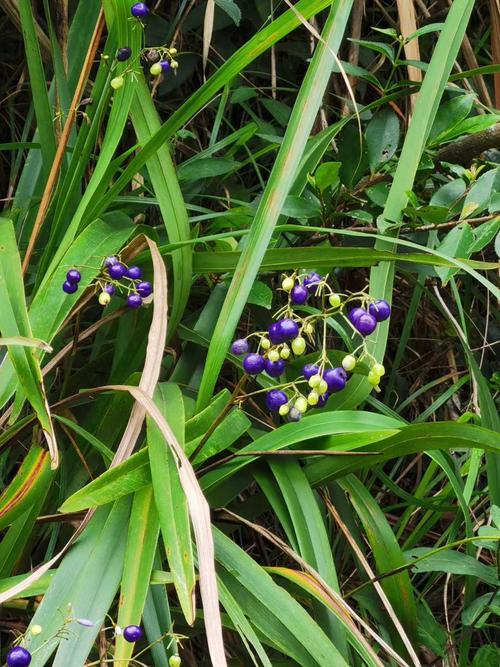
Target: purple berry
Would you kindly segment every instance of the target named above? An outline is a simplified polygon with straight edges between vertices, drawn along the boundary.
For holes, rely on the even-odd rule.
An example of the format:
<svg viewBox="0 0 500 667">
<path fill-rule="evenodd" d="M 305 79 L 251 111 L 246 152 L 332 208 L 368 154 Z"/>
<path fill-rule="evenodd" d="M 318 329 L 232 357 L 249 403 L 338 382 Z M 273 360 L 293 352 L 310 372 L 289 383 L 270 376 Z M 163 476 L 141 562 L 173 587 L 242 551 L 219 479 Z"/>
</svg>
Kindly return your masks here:
<svg viewBox="0 0 500 667">
<path fill-rule="evenodd" d="M 141 297 L 145 298 L 151 295 L 153 291 L 153 289 L 151 283 L 147 281 L 144 281 L 139 283 L 136 287 L 136 291 L 138 292 Z"/>
<path fill-rule="evenodd" d="M 323 408 L 327 403 L 330 394 L 331 393 L 327 392 L 324 394 L 319 396 L 318 404 L 314 407 L 319 408 Z"/>
<path fill-rule="evenodd" d="M 143 636 L 143 631 L 141 627 L 136 625 L 129 625 L 123 629 L 123 635 L 124 639 L 128 642 L 134 643 L 140 640 Z"/>
<path fill-rule="evenodd" d="M 243 367 L 246 373 L 250 375 L 256 375 L 260 373 L 264 370 L 264 359 L 260 354 L 254 353 L 246 356 L 243 362 Z"/>
<path fill-rule="evenodd" d="M 166 74 L 171 68 L 170 62 L 167 60 L 161 60 L 160 63 L 163 73 Z"/>
<path fill-rule="evenodd" d="M 243 339 L 238 339 L 233 342 L 231 348 L 231 352 L 236 355 L 242 355 L 248 353 L 249 347 L 247 340 Z"/>
<path fill-rule="evenodd" d="M 391 312 L 391 308 L 388 302 L 384 300 L 379 300 L 374 303 L 370 304 L 369 309 L 369 313 L 379 322 L 387 320 L 390 316 Z"/>
<path fill-rule="evenodd" d="M 147 5 L 143 2 L 136 2 L 131 8 L 131 13 L 134 17 L 139 18 L 146 17 L 149 13 L 149 9 Z"/>
<path fill-rule="evenodd" d="M 118 262 L 113 264 L 108 267 L 108 272 L 111 278 L 118 280 L 122 278 L 127 274 L 127 269 L 122 263 Z"/>
<path fill-rule="evenodd" d="M 342 390 L 345 388 L 347 380 L 347 374 L 343 368 L 339 367 L 340 368 L 329 369 L 323 374 L 323 378 L 326 382 L 328 386 L 329 392 L 334 393 Z"/>
<path fill-rule="evenodd" d="M 370 335 L 376 328 L 377 324 L 377 321 L 374 316 L 368 313 L 366 313 L 358 317 L 354 325 L 361 335 L 366 336 Z"/>
<path fill-rule="evenodd" d="M 359 307 L 355 307 L 357 308 L 354 308 L 349 311 L 348 318 L 353 325 L 356 325 L 357 320 L 363 315 L 367 313 L 366 312 L 363 308 Z"/>
<path fill-rule="evenodd" d="M 30 664 L 32 656 L 29 651 L 22 647 L 18 646 L 13 648 L 7 653 L 6 659 L 8 667 L 26 667 Z"/>
<path fill-rule="evenodd" d="M 285 362 L 282 358 L 274 362 L 266 358 L 264 361 L 264 366 L 266 373 L 272 377 L 278 377 L 284 373 L 285 367 Z"/>
<path fill-rule="evenodd" d="M 78 284 L 81 280 L 81 274 L 78 270 L 74 269 L 72 269 L 67 272 L 66 277 L 66 281 L 69 283 L 74 284 Z"/>
<path fill-rule="evenodd" d="M 268 334 L 271 341 L 275 345 L 283 342 L 281 333 L 281 329 L 278 322 L 274 322 L 268 329 Z"/>
<path fill-rule="evenodd" d="M 278 328 L 279 334 L 280 332 L 281 341 L 291 340 L 297 337 L 299 332 L 299 328 L 297 323 L 293 319 L 286 318 L 277 322 Z"/>
<path fill-rule="evenodd" d="M 298 305 L 302 305 L 306 303 L 309 297 L 309 292 L 307 288 L 303 285 L 297 285 L 292 288 L 291 294 L 291 300 L 293 304 Z"/>
<path fill-rule="evenodd" d="M 141 307 L 142 303 L 142 299 L 140 295 L 135 293 L 128 295 L 127 302 L 127 304 L 129 308 L 134 309 Z"/>
<path fill-rule="evenodd" d="M 126 275 L 131 279 L 136 280 L 141 278 L 142 276 L 142 270 L 137 266 L 132 266 L 127 269 L 127 271 Z"/>
<path fill-rule="evenodd" d="M 281 391 L 282 390 L 273 389 L 266 394 L 266 405 L 269 410 L 274 411 L 278 411 L 280 407 L 288 402 L 288 398 L 285 392 Z"/>
<path fill-rule="evenodd" d="M 118 263 L 119 259 L 115 256 L 108 256 L 104 261 L 104 265 L 109 268 L 111 266 Z"/>
<path fill-rule="evenodd" d="M 313 272 L 306 277 L 303 282 L 303 286 L 307 288 L 310 294 L 314 294 L 318 286 L 318 283 L 322 280 L 321 276 L 317 273 Z"/>
<path fill-rule="evenodd" d="M 104 286 L 104 292 L 105 292 L 111 296 L 113 296 L 116 292 L 115 286 L 109 283 Z"/>
<path fill-rule="evenodd" d="M 308 380 L 314 375 L 315 375 L 319 373 L 319 367 L 313 364 L 308 364 L 303 367 L 303 374 L 306 380 Z"/>
<path fill-rule="evenodd" d="M 68 294 L 72 294 L 76 292 L 78 288 L 78 284 L 65 281 L 63 284 L 62 288 L 64 292 Z"/>
<path fill-rule="evenodd" d="M 132 54 L 132 49 L 129 47 L 123 47 L 119 48 L 116 55 L 116 59 L 121 62 L 127 61 L 131 56 Z"/>
</svg>

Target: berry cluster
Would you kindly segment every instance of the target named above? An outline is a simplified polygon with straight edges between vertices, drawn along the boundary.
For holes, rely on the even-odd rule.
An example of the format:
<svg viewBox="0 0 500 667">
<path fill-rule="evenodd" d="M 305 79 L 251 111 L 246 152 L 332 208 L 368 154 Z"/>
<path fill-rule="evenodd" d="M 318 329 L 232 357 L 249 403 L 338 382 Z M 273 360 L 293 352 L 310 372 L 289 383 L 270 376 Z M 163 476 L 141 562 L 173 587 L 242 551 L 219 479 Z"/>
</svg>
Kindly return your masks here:
<svg viewBox="0 0 500 667">
<path fill-rule="evenodd" d="M 174 59 L 177 54 L 177 49 L 172 47 L 160 46 L 161 47 L 143 49 L 139 55 L 139 60 L 143 60 L 150 64 L 150 74 L 154 77 L 167 74 L 171 70 L 176 70 L 180 64 Z M 130 9 L 132 17 L 142 25 L 142 19 L 148 16 L 150 11 L 148 6 L 143 2 L 139 2 L 132 5 Z M 123 87 L 125 83 L 125 77 L 130 73 L 134 74 L 134 67 L 131 65 L 119 75 L 112 78 L 110 84 L 113 89 L 117 90 Z M 117 62 L 125 62 L 129 60 L 132 55 L 131 47 L 125 46 L 118 49 L 116 55 Z"/>
<path fill-rule="evenodd" d="M 345 355 L 340 367 L 334 367 L 327 354 L 327 319 L 336 316 L 341 317 L 354 333 L 364 337 L 374 333 L 378 323 L 390 318 L 391 306 L 384 300 L 375 300 L 363 292 L 348 295 L 337 293 L 330 287 L 327 278 L 315 273 L 301 275 L 296 272 L 282 280 L 281 288 L 288 296 L 288 303 L 275 314 L 276 321 L 271 324 L 266 332 L 255 332 L 244 338 L 234 341 L 231 347 L 232 353 L 240 356 L 244 355 L 243 368 L 248 375 L 255 376 L 265 371 L 271 378 L 279 378 L 285 371 L 286 361 L 290 356 L 299 357 L 305 353 L 308 345 L 314 346 L 318 337 L 321 341 L 321 351 L 317 360 L 304 366 L 300 377 L 270 390 L 266 395 L 266 407 L 293 421 L 299 421 L 304 413 L 311 407 L 324 408 L 330 395 L 345 389 L 350 375 L 362 360 L 369 363 L 368 382 L 377 389 L 385 370 L 383 365 L 377 362 L 369 352 L 365 340 L 350 354 Z M 302 316 L 295 311 L 297 307 L 305 306 L 309 303 L 321 305 L 312 315 Z M 249 341 L 254 336 L 258 342 L 257 351 L 251 352 Z M 353 302 L 361 304 L 352 309 Z M 307 392 L 302 392 L 305 384 Z"/>
<path fill-rule="evenodd" d="M 109 304 L 113 295 L 119 293 L 126 296 L 127 306 L 132 309 L 136 309 L 142 306 L 145 299 L 153 293 L 151 282 L 142 280 L 142 270 L 137 266 L 127 266 L 115 256 L 105 258 L 101 275 L 95 283 L 96 290 L 99 294 L 98 298 L 100 305 L 105 306 Z M 67 294 L 73 294 L 77 290 L 82 274 L 75 268 L 69 270 L 62 288 Z"/>
</svg>

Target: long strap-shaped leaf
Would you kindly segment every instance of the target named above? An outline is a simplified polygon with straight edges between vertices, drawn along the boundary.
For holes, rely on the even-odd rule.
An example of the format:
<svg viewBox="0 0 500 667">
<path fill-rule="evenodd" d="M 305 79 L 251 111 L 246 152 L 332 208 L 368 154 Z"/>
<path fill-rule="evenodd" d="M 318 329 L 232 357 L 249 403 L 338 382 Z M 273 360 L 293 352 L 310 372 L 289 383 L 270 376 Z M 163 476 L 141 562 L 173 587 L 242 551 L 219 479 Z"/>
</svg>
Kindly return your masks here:
<svg viewBox="0 0 500 667">
<path fill-rule="evenodd" d="M 29 338 L 33 338 L 27 311 L 22 276 L 21 264 L 15 237 L 13 224 L 10 220 L 2 219 L 0 225 L 0 335 L 11 337 L 23 336 Z M 52 459 L 52 465 L 55 469 L 58 464 L 58 454 L 56 440 L 49 409 L 45 394 L 39 360 L 33 347 L 11 346 L 9 350 L 9 358 L 13 366 L 20 384 L 25 394 L 35 411 L 43 430 Z"/>
<path fill-rule="evenodd" d="M 247 243 L 239 261 L 217 323 L 209 350 L 198 397 L 198 408 L 203 408 L 209 401 L 230 342 L 271 238 L 286 198 L 295 180 L 298 165 L 304 151 L 323 97 L 334 63 L 333 53 L 337 51 L 342 39 L 352 4 L 352 0 L 338 0 L 332 7 L 323 31 L 323 40 L 318 45 L 300 90 L 278 155 L 252 224 Z"/>
<path fill-rule="evenodd" d="M 465 33 L 475 0 L 455 0 L 451 7 L 428 68 L 420 91 L 386 204 L 378 223 L 381 232 L 386 232 L 389 224 L 401 221 L 402 212 L 408 201 L 408 193 L 412 188 L 422 154 L 446 84 Z M 391 300 L 395 268 L 393 263 L 383 263 L 371 270 L 370 285 L 370 294 L 376 298 Z M 350 381 L 350 392 L 344 396 L 337 395 L 331 402 L 334 407 L 348 408 L 360 404 L 372 390 L 366 379 L 356 378 Z M 390 321 L 386 321 L 377 327 L 376 331 L 369 340 L 370 352 L 378 359 L 382 359 L 386 348 Z M 395 251 L 397 246 L 388 242 L 377 241 L 376 250 Z"/>
</svg>

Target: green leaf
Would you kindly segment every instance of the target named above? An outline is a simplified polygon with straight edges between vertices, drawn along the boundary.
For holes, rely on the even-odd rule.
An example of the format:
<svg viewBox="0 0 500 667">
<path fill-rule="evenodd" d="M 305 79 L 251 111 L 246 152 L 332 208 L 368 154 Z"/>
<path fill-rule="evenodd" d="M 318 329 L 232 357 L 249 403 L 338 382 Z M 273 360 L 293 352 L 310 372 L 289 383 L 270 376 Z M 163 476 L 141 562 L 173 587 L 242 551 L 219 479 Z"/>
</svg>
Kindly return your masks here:
<svg viewBox="0 0 500 667">
<path fill-rule="evenodd" d="M 219 157 L 201 158 L 196 157 L 181 164 L 178 168 L 177 174 L 180 181 L 196 181 L 205 178 L 210 178 L 224 175 L 236 170 L 240 163 L 228 158 Z"/>
<path fill-rule="evenodd" d="M 19 337 L 32 338 L 33 334 L 27 311 L 20 258 L 17 246 L 12 222 L 5 218 L 0 218 L 0 301 L 2 305 L 0 311 L 0 335 L 7 337 Z M 8 352 L 8 360 L 4 360 L 1 368 L 13 368 L 24 393 L 32 406 L 42 427 L 51 456 L 53 468 L 58 466 L 57 445 L 43 383 L 38 351 L 34 348 L 19 346 L 10 346 Z M 37 337 L 45 339 L 45 335 Z"/>
<path fill-rule="evenodd" d="M 147 417 L 147 426 L 151 477 L 162 536 L 170 569 L 173 575 L 176 592 L 186 621 L 191 625 L 195 619 L 194 596 L 195 578 L 192 539 L 187 502 L 180 480 L 174 456 L 167 445 L 161 432 L 153 420 Z M 180 389 L 174 383 L 159 383 L 155 393 L 155 402 L 162 413 L 166 416 L 180 444 L 184 446 L 184 432 L 185 428 L 184 405 Z"/>
<path fill-rule="evenodd" d="M 252 287 L 248 297 L 248 303 L 262 307 L 270 310 L 272 306 L 273 297 L 273 293 L 268 285 L 260 281 L 256 281 Z"/>
<path fill-rule="evenodd" d="M 323 162 L 317 169 L 314 175 L 315 184 L 321 192 L 324 192 L 326 189 L 339 182 L 339 172 L 341 164 L 340 162 Z"/>
<path fill-rule="evenodd" d="M 420 547 L 405 552 L 407 563 L 411 563 L 416 558 L 426 557 L 418 561 L 412 566 L 412 570 L 417 573 L 436 572 L 441 572 L 461 576 L 472 576 L 492 586 L 497 587 L 500 583 L 497 572 L 495 567 L 486 565 L 475 558 L 464 553 L 449 549 L 431 554 L 432 548 Z"/>
<path fill-rule="evenodd" d="M 333 661 L 337 667 L 347 667 L 346 661 L 320 628 L 297 602 L 283 588 L 279 587 L 265 571 L 248 555 L 219 530 L 214 528 L 216 559 L 220 565 L 219 576 L 244 613 L 250 618 L 258 631 L 283 653 L 305 667 L 331 667 Z"/>
<path fill-rule="evenodd" d="M 467 257 L 469 248 L 473 245 L 474 239 L 472 229 L 468 223 L 463 223 L 453 228 L 446 236 L 437 249 L 443 254 L 452 257 Z M 436 268 L 436 272 L 439 276 L 445 285 L 457 270 L 449 269 Z"/>
<path fill-rule="evenodd" d="M 109 503 L 116 499 L 132 494 L 151 482 L 151 476 L 149 466 L 149 456 L 146 448 L 131 456 L 121 464 L 108 470 L 68 498 L 58 510 L 64 513 L 80 511 L 86 509 L 98 507 Z"/>
<path fill-rule="evenodd" d="M 229 15 L 236 25 L 239 26 L 241 19 L 241 11 L 240 9 L 234 0 L 215 0 L 215 2 L 225 13 Z"/>
<path fill-rule="evenodd" d="M 30 83 L 37 124 L 38 133 L 43 159 L 43 167 L 45 178 L 47 178 L 55 155 L 56 149 L 53 120 L 53 110 L 50 104 L 46 84 L 46 78 L 43 66 L 33 12 L 32 3 L 27 0 L 22 0 L 18 5 L 23 35 L 26 56 L 30 78 Z"/>
<path fill-rule="evenodd" d="M 140 625 L 146 600 L 154 558 L 157 547 L 159 531 L 159 522 L 154 500 L 153 490 L 150 484 L 136 493 L 132 504 L 121 584 L 117 623 L 122 629 L 131 624 Z M 123 635 L 117 635 L 114 656 L 114 660 L 119 663 L 130 659 L 134 651 L 134 645 L 124 640 Z"/>
<path fill-rule="evenodd" d="M 383 55 L 392 63 L 395 57 L 394 50 L 391 46 L 383 42 L 372 41 L 352 38 L 349 38 L 349 41 L 364 47 L 369 50 L 374 51 Z"/>
<path fill-rule="evenodd" d="M 454 97 L 440 106 L 429 134 L 431 140 L 431 144 L 438 144 L 446 139 L 447 135 L 451 130 L 468 116 L 472 108 L 474 101 L 474 96 L 470 94 L 461 94 Z"/>
<path fill-rule="evenodd" d="M 61 562 L 40 605 L 31 620 L 31 626 L 38 624 L 43 628 L 42 634 L 34 636 L 28 631 L 26 645 L 33 655 L 32 663 L 33 667 L 43 667 L 56 649 L 55 657 L 50 664 L 54 667 L 79 667 L 84 664 L 93 646 L 100 628 L 117 592 L 122 573 L 127 531 L 123 529 L 129 518 L 130 503 L 126 500 L 120 500 L 113 507 L 99 509 L 82 535 Z M 63 637 L 55 635 L 63 628 L 65 617 L 90 619 L 96 625 L 86 628 L 73 620 L 64 627 L 70 633 Z"/>
<path fill-rule="evenodd" d="M 364 532 L 369 542 L 377 567 L 377 573 L 382 574 L 397 569 L 405 564 L 405 558 L 382 509 L 359 479 L 352 474 L 338 481 L 339 486 L 348 494 L 352 504 L 363 526 Z M 408 572 L 404 571 L 382 581 L 382 586 L 387 595 L 396 614 L 410 638 L 415 638 L 417 630 L 417 621 L 415 600 Z M 400 643 L 398 631 L 392 630 L 393 642 Z"/>
<path fill-rule="evenodd" d="M 488 171 L 480 176 L 472 186 L 465 200 L 462 211 L 461 217 L 465 218 L 469 217 L 473 214 L 476 216 L 487 209 L 491 198 L 500 188 L 500 166 Z"/>
<path fill-rule="evenodd" d="M 366 128 L 365 134 L 368 156 L 371 171 L 375 172 L 378 166 L 390 160 L 395 153 L 398 147 L 400 130 L 398 118 L 392 109 L 387 108 L 380 111 L 371 119 Z"/>
</svg>

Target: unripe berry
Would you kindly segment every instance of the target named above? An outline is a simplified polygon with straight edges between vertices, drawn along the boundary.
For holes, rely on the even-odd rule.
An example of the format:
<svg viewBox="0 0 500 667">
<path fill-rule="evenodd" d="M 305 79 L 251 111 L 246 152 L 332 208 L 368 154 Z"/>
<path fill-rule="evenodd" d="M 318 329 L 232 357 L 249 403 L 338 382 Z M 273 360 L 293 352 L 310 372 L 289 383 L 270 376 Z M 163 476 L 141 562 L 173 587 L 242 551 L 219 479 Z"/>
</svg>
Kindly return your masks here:
<svg viewBox="0 0 500 667">
<path fill-rule="evenodd" d="M 299 396 L 296 400 L 294 404 L 295 409 L 297 410 L 302 414 L 306 412 L 308 408 L 308 403 L 305 397 L 301 396 Z"/>
<path fill-rule="evenodd" d="M 37 636 L 41 634 L 42 632 L 42 628 L 40 625 L 36 624 L 31 627 L 31 633 L 33 636 Z"/>
<path fill-rule="evenodd" d="M 279 411 L 280 416 L 285 416 L 289 413 L 290 409 L 288 405 L 287 404 L 283 404 L 285 405 L 280 406 Z"/>
<path fill-rule="evenodd" d="M 368 382 L 373 386 L 378 386 L 380 382 L 380 376 L 375 373 L 372 368 L 369 373 L 368 376 Z"/>
<path fill-rule="evenodd" d="M 338 308 L 341 304 L 341 299 L 340 295 L 336 294 L 332 294 L 329 298 L 329 301 L 330 305 L 334 308 Z"/>
<path fill-rule="evenodd" d="M 162 67 L 160 63 L 154 63 L 150 68 L 150 72 L 152 76 L 159 76 L 162 72 Z"/>
<path fill-rule="evenodd" d="M 383 365 L 379 363 L 375 363 L 370 370 L 378 376 L 381 377 L 385 374 L 385 369 Z"/>
<path fill-rule="evenodd" d="M 318 384 L 316 389 L 318 393 L 322 395 L 328 391 L 328 385 L 326 381 L 322 379 L 319 384 Z"/>
<path fill-rule="evenodd" d="M 280 353 L 275 349 L 271 350 L 270 350 L 268 354 L 268 357 L 270 361 L 275 362 L 279 360 L 280 358 Z"/>
<path fill-rule="evenodd" d="M 118 77 L 114 77 L 111 81 L 110 84 L 113 89 L 117 90 L 123 87 L 124 83 L 124 77 L 122 76 L 116 76 Z"/>
<path fill-rule="evenodd" d="M 294 285 L 294 280 L 290 277 L 286 277 L 282 282 L 282 289 L 287 292 L 289 292 L 293 289 Z"/>
<path fill-rule="evenodd" d="M 322 376 L 320 374 L 316 374 L 309 378 L 308 385 L 312 388 L 314 388 L 318 386 L 322 380 Z"/>
<path fill-rule="evenodd" d="M 342 367 L 343 367 L 345 371 L 350 372 L 355 368 L 356 364 L 356 358 L 352 355 L 346 355 L 343 360 L 342 363 Z"/>
<path fill-rule="evenodd" d="M 173 60 L 171 60 L 170 65 L 171 68 L 174 69 L 174 70 L 178 68 L 179 64 L 177 61 Z"/>
<path fill-rule="evenodd" d="M 111 299 L 111 295 L 107 292 L 104 291 L 99 294 L 98 300 L 101 306 L 106 306 L 110 303 Z"/>
<path fill-rule="evenodd" d="M 302 355 L 305 351 L 306 347 L 306 343 L 305 339 L 299 336 L 293 340 L 291 345 L 293 353 L 298 356 Z"/>
<path fill-rule="evenodd" d="M 172 47 L 169 50 L 170 54 L 173 56 L 177 54 L 178 52 L 178 50 L 176 48 Z"/>
<path fill-rule="evenodd" d="M 180 656 L 178 655 L 174 655 L 169 658 L 169 667 L 181 667 L 182 662 Z"/>
<path fill-rule="evenodd" d="M 292 421 L 297 422 L 301 420 L 302 416 L 302 414 L 296 407 L 292 407 L 289 412 L 289 417 L 291 422 Z"/>
<path fill-rule="evenodd" d="M 291 353 L 290 349 L 289 347 L 285 345 L 281 350 L 280 353 L 280 357 L 285 360 L 289 358 Z"/>
<path fill-rule="evenodd" d="M 267 350 L 271 347 L 271 343 L 269 339 L 264 337 L 265 338 L 261 338 L 260 343 L 262 349 Z"/>
<path fill-rule="evenodd" d="M 311 391 L 308 396 L 307 399 L 308 404 L 312 406 L 316 406 L 318 404 L 319 400 L 319 394 L 315 391 Z"/>
</svg>

